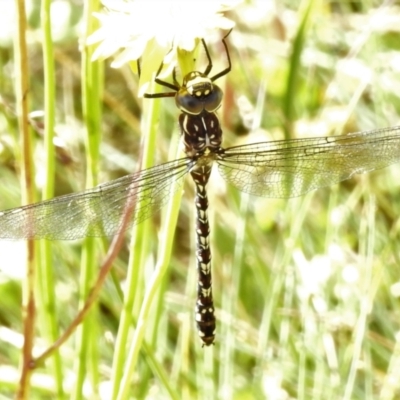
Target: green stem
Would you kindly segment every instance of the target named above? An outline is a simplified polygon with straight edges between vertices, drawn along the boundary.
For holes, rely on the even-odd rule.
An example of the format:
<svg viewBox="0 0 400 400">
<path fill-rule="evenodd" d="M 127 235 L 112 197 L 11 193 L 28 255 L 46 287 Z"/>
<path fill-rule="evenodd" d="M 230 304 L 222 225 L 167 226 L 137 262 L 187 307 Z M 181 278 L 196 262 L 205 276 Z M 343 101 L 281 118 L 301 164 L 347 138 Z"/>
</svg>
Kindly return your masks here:
<svg viewBox="0 0 400 400">
<path fill-rule="evenodd" d="M 41 21 L 43 37 L 43 54 L 44 76 L 44 84 L 45 88 L 44 93 L 44 138 L 46 159 L 45 174 L 45 180 L 42 198 L 44 200 L 54 197 L 55 158 L 55 154 L 53 142 L 55 118 L 55 86 L 54 57 L 51 27 L 50 0 L 44 0 L 41 4 Z M 41 304 L 41 316 L 45 319 L 42 325 L 49 342 L 54 342 L 57 338 L 59 334 L 58 328 L 55 295 L 55 285 L 52 257 L 51 242 L 47 241 L 40 241 L 41 264 L 38 273 L 38 285 L 40 289 L 38 296 Z M 56 388 L 57 398 L 61 399 L 64 398 L 62 365 L 60 355 L 57 350 L 53 356 L 53 374 Z"/>
<path fill-rule="evenodd" d="M 101 138 L 101 113 L 102 73 L 102 63 L 98 61 L 92 63 L 91 59 L 93 48 L 84 46 L 82 56 L 82 97 L 83 111 L 86 127 L 86 163 L 87 167 L 86 182 L 87 187 L 96 186 L 99 167 L 99 150 Z M 76 365 L 76 371 L 77 379 L 74 394 L 74 398 L 78 399 L 83 398 L 83 383 L 90 376 L 93 388 L 98 388 L 99 379 L 98 362 L 98 348 L 96 344 L 98 339 L 96 319 L 96 313 L 94 308 L 85 318 L 77 333 L 77 345 L 78 357 Z M 83 306 L 89 294 L 96 276 L 97 268 L 95 242 L 95 238 L 87 238 L 84 243 L 82 254 L 80 285 L 80 308 Z M 99 9 L 100 4 L 98 0 L 88 0 L 85 4 L 85 34 L 83 40 L 97 29 L 98 21 L 92 14 Z"/>
</svg>

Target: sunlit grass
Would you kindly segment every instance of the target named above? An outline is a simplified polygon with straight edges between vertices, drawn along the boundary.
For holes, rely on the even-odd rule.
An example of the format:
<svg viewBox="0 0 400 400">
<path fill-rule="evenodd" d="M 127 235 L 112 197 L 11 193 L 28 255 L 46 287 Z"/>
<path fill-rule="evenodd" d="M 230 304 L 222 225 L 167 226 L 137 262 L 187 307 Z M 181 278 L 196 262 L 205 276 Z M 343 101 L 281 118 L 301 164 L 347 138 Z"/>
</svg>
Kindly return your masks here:
<svg viewBox="0 0 400 400">
<path fill-rule="evenodd" d="M 69 398 L 74 389 L 77 397 L 88 398 L 97 391 L 106 399 L 112 378 L 118 387 L 127 359 L 134 371 L 128 398 L 207 398 L 334 399 L 397 398 L 400 394 L 398 333 L 400 316 L 398 295 L 400 255 L 399 242 L 399 165 L 354 178 L 332 188 L 327 188 L 290 200 L 247 197 L 224 183 L 216 170 L 209 185 L 214 294 L 218 321 L 215 347 L 202 348 L 193 322 L 196 287 L 193 188 L 187 179 L 176 230 L 165 225 L 167 208 L 143 226 L 141 256 L 131 273 L 138 273 L 130 324 L 123 331 L 125 343 L 115 344 L 124 311 L 123 293 L 128 281 L 129 238 L 121 252 L 103 289 L 90 325 L 96 333 L 88 345 L 95 347 L 81 376 L 82 387 L 76 384 L 79 365 L 76 335 L 60 348 L 65 398 Z M 400 110 L 399 29 L 400 9 L 373 2 L 337 2 L 330 6 L 313 3 L 304 31 L 297 33 L 305 12 L 296 2 L 281 3 L 279 10 L 267 9 L 267 2 L 247 3 L 230 16 L 238 23 L 228 40 L 234 70 L 219 83 L 225 92 L 225 102 L 219 114 L 225 130 L 225 145 L 294 137 L 321 136 L 398 125 Z M 81 54 L 77 52 L 77 23 L 82 19 L 81 8 L 71 5 L 62 40 L 55 43 L 57 87 L 56 102 L 56 195 L 84 189 L 86 169 L 80 69 Z M 105 87 L 103 116 L 96 116 L 102 135 L 99 183 L 136 171 L 142 158 L 139 120 L 145 107 L 137 97 L 137 79 L 127 70 L 110 70 L 105 63 L 105 79 L 97 83 Z M 0 393 L 12 395 L 17 388 L 22 334 L 21 307 L 22 244 L 0 241 L 1 269 L 0 299 Z M 10 64 L 12 60 L 11 43 L 2 42 L 0 64 L 0 209 L 19 206 L 19 150 Z M 53 260 L 58 330 L 63 331 L 78 311 L 81 242 L 53 242 Z M 151 124 L 156 133 L 155 163 L 176 158 L 177 110 L 172 99 L 163 99 Z M 174 234 L 172 257 L 148 309 L 139 343 L 134 331 L 142 306 L 161 261 L 159 252 Z M 43 110 L 43 68 L 40 43 L 34 41 L 31 45 L 31 110 Z M 55 398 L 55 369 L 48 363 L 33 373 L 31 399 Z M 40 129 L 35 129 L 35 154 L 38 188 L 42 187 L 44 145 Z M 225 61 L 218 43 L 211 44 L 215 71 L 223 69 Z M 45 327 L 38 324 L 36 348 L 45 349 Z M 104 251 L 102 247 L 93 261 L 100 267 Z"/>
</svg>

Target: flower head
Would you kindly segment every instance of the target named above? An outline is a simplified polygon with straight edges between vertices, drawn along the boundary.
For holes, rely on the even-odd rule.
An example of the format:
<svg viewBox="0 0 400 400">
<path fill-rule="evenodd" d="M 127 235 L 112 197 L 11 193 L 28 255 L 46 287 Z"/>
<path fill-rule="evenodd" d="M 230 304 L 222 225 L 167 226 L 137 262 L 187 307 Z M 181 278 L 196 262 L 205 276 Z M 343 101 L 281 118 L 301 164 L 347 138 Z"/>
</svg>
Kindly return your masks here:
<svg viewBox="0 0 400 400">
<path fill-rule="evenodd" d="M 237 4 L 242 0 L 208 1 L 197 0 L 191 1 L 178 0 L 172 1 L 152 0 L 101 0 L 108 10 L 104 13 L 97 13 L 96 17 L 100 20 L 101 27 L 88 38 L 87 44 L 100 43 L 93 55 L 93 59 L 106 58 L 115 55 L 115 59 L 111 65 L 116 68 L 140 58 L 146 75 L 145 80 L 157 70 L 162 61 L 165 63 L 176 64 L 177 50 L 193 51 L 199 39 L 206 36 L 215 29 L 231 29 L 235 24 L 222 14 Z"/>
</svg>

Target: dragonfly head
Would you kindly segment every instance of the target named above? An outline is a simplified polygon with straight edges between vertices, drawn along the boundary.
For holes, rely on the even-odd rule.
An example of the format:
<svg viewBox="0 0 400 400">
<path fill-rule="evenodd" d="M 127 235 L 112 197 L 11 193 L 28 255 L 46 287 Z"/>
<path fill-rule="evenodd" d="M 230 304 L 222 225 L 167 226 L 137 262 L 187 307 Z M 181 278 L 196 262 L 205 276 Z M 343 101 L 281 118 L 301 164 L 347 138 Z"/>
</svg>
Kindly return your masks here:
<svg viewBox="0 0 400 400">
<path fill-rule="evenodd" d="M 215 112 L 220 107 L 222 100 L 222 91 L 218 86 L 214 84 L 208 76 L 198 71 L 194 71 L 186 75 L 184 79 L 181 87 L 177 93 L 175 98 L 176 104 L 181 110 L 182 112 L 193 115 L 197 115 L 204 111 L 210 112 Z"/>
</svg>

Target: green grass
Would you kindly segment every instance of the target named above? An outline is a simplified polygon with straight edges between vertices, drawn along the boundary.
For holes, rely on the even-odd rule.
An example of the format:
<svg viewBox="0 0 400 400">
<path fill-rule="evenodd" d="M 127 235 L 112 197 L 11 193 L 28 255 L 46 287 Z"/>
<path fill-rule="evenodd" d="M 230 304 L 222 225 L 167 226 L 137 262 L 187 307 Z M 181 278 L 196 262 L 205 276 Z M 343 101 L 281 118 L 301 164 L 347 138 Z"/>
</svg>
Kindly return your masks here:
<svg viewBox="0 0 400 400">
<path fill-rule="evenodd" d="M 51 358 L 33 372 L 29 399 L 93 398 L 125 387 L 126 398 L 159 398 L 378 399 L 394 399 L 400 397 L 399 351 L 400 304 L 398 296 L 399 266 L 400 165 L 396 165 L 291 200 L 248 197 L 223 182 L 216 171 L 209 185 L 214 294 L 218 321 L 215 347 L 202 348 L 195 329 L 194 310 L 196 287 L 193 187 L 187 178 L 181 204 L 177 197 L 153 218 L 135 227 L 132 242 L 128 236 L 100 293 L 99 299 L 82 327 L 59 349 L 59 355 Z M 225 131 L 225 145 L 297 137 L 324 136 L 398 125 L 400 112 L 399 27 L 400 6 L 383 6 L 378 2 L 286 2 L 281 2 L 277 13 L 248 2 L 230 15 L 238 24 L 228 39 L 233 65 L 233 72 L 219 82 L 226 95 L 219 115 Z M 59 9 L 57 34 L 53 33 L 55 95 L 45 89 L 43 77 L 52 78 L 42 59 L 42 29 L 39 12 L 34 9 L 29 17 L 30 110 L 44 110 L 45 104 L 54 104 L 55 146 L 54 195 L 75 192 L 92 183 L 108 181 L 139 169 L 146 150 L 156 164 L 177 157 L 177 111 L 173 99 L 137 100 L 137 79 L 128 69 L 112 70 L 107 66 L 91 66 L 78 51 L 78 23 L 91 30 L 80 6 L 65 1 L 69 14 Z M 99 239 L 89 245 L 84 241 L 49 242 L 47 272 L 38 265 L 37 300 L 34 355 L 39 355 L 71 323 L 98 273 L 110 241 Z M 23 288 L 24 243 L 0 241 L 0 394 L 9 397 L 17 393 L 22 356 L 23 314 L 21 308 Z M 16 116 L 16 96 L 14 91 L 12 37 L 0 41 L 0 209 L 20 206 L 21 151 Z M 43 121 L 36 118 L 33 153 L 38 199 L 42 193 L 44 180 L 54 179 L 45 161 L 50 151 L 40 128 Z M 218 42 L 210 45 L 216 72 L 224 66 Z M 84 134 L 89 130 L 98 136 L 91 145 Z M 52 125 L 48 114 L 44 126 Z M 89 87 L 99 92 L 88 94 Z"/>
</svg>

